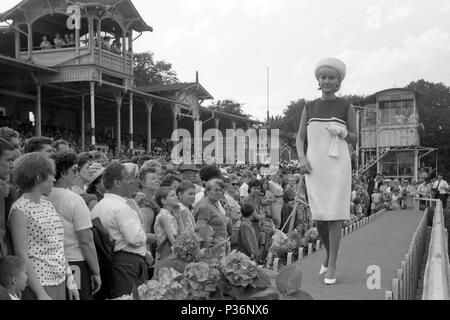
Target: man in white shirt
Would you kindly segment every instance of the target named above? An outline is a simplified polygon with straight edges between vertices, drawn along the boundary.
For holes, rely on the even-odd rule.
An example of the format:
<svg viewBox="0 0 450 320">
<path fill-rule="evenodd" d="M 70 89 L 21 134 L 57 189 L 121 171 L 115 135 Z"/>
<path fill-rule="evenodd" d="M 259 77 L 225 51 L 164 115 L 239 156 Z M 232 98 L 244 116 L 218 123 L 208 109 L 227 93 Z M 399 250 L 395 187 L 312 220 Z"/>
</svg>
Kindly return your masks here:
<svg viewBox="0 0 450 320">
<path fill-rule="evenodd" d="M 435 190 L 435 199 L 440 199 L 442 202 L 443 208 L 446 209 L 446 204 L 448 195 L 447 192 L 449 188 L 449 186 L 447 182 L 443 179 L 442 175 L 438 175 L 438 180 L 434 182 L 433 187 L 434 192 Z"/>
<path fill-rule="evenodd" d="M 127 204 L 126 198 L 129 198 L 131 190 L 130 183 L 131 177 L 123 164 L 117 162 L 113 162 L 105 168 L 103 175 L 103 183 L 106 190 L 104 197 L 94 208 L 92 212 L 93 218 L 99 217 L 103 226 L 115 242 L 115 246 L 112 261 L 112 277 L 113 297 L 119 297 L 131 293 L 134 286 L 138 287 L 148 280 L 148 267 L 152 260 L 151 255 L 146 251 L 147 236 L 144 230 L 143 224 L 137 212 Z"/>
</svg>

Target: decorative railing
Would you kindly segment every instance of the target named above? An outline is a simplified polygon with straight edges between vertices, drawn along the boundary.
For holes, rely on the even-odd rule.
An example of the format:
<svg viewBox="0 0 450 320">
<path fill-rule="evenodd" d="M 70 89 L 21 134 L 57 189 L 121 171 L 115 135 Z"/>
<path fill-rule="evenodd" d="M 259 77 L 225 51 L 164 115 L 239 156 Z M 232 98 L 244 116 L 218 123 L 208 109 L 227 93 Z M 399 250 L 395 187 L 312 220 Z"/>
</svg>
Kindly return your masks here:
<svg viewBox="0 0 450 320">
<path fill-rule="evenodd" d="M 94 55 L 95 63 L 105 68 L 130 75 L 132 74 L 132 64 L 131 59 L 127 58 L 121 56 L 108 51 L 102 50 L 95 48 L 94 51 Z"/>
<path fill-rule="evenodd" d="M 427 208 L 414 234 L 407 253 L 401 262 L 401 267 L 397 271 L 397 277 L 392 280 L 392 290 L 385 291 L 385 300 L 415 300 L 416 292 L 418 287 L 421 268 L 426 248 L 427 238 L 427 221 L 429 212 L 429 209 Z"/>
<path fill-rule="evenodd" d="M 444 225 L 444 217 L 441 201 L 437 201 L 434 214 L 427 261 L 424 276 L 422 300 L 450 300 L 449 287 L 449 272 L 448 239 L 447 231 Z"/>
</svg>

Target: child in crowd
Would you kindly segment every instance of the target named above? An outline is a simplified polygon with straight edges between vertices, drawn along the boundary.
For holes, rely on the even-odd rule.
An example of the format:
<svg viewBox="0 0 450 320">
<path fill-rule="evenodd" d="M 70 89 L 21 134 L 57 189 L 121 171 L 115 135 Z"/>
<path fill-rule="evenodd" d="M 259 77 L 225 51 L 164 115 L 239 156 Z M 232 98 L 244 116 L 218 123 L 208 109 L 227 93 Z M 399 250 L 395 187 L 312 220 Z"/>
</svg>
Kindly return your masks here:
<svg viewBox="0 0 450 320">
<path fill-rule="evenodd" d="M 177 189 L 177 194 L 180 202 L 178 210 L 175 210 L 175 216 L 177 220 L 179 228 L 180 233 L 186 231 L 195 232 L 196 223 L 193 214 L 193 206 L 195 199 L 195 185 L 191 181 L 183 180 Z"/>
<path fill-rule="evenodd" d="M 258 242 L 252 220 L 254 213 L 254 208 L 251 204 L 247 203 L 241 206 L 242 219 L 239 231 L 237 243 L 237 249 L 251 258 L 251 259 L 259 261 L 260 259 L 260 253 L 258 245 Z"/>
<path fill-rule="evenodd" d="M 377 212 L 382 209 L 383 205 L 383 196 L 380 190 L 377 188 L 373 193 L 371 197 L 372 197 L 371 212 L 373 214 Z"/>
<path fill-rule="evenodd" d="M 275 227 L 275 222 L 270 218 L 266 218 L 261 221 L 261 232 L 258 240 L 261 257 L 262 262 L 266 260 L 270 265 L 272 257 L 271 258 L 270 249 L 274 246 L 281 246 L 288 241 L 288 236 L 280 230 Z"/>
<path fill-rule="evenodd" d="M 21 292 L 25 289 L 27 281 L 26 265 L 24 261 L 18 257 L 12 256 L 6 256 L 4 257 L 0 257 L 0 286 L 4 287 L 9 295 L 4 298 L 7 300 L 20 300 Z"/>
<path fill-rule="evenodd" d="M 175 241 L 176 236 L 179 234 L 179 229 L 176 218 L 173 214 L 175 209 L 178 208 L 179 204 L 178 198 L 175 190 L 170 187 L 161 187 L 156 194 L 155 199 L 158 205 L 162 208 L 159 214 L 156 216 L 154 228 L 157 236 L 157 242 L 158 246 L 157 251 L 161 260 L 171 254 L 171 249 Z"/>
</svg>

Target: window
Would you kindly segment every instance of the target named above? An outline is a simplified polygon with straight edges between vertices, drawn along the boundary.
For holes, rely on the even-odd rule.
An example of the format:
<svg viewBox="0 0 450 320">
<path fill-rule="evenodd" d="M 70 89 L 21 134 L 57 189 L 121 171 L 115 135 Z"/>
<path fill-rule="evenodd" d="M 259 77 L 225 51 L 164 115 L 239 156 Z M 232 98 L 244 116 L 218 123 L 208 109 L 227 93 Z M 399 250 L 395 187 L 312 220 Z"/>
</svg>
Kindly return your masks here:
<svg viewBox="0 0 450 320">
<path fill-rule="evenodd" d="M 414 123 L 416 119 L 414 112 L 414 107 L 413 100 L 398 100 L 396 101 L 392 101 L 380 102 L 380 124 L 389 124 L 396 125 Z"/>
</svg>

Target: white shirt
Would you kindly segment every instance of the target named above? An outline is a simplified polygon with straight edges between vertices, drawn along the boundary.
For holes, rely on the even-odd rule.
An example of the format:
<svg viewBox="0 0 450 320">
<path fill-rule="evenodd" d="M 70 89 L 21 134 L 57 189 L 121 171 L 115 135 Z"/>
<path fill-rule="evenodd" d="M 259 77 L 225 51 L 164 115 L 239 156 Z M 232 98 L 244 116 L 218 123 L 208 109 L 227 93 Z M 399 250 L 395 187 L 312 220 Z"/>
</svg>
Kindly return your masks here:
<svg viewBox="0 0 450 320">
<path fill-rule="evenodd" d="M 247 183 L 244 182 L 240 187 L 239 189 L 239 193 L 240 197 L 247 197 L 249 195 L 248 190 L 249 187 Z"/>
<path fill-rule="evenodd" d="M 20 300 L 17 296 L 9 293 L 9 295 L 12 301 L 13 300 Z"/>
<path fill-rule="evenodd" d="M 80 247 L 76 232 L 91 228 L 92 226 L 90 211 L 85 202 L 79 195 L 69 189 L 59 188 L 53 188 L 47 199 L 49 201 L 53 204 L 63 223 L 64 229 L 64 249 L 67 260 L 72 262 L 79 261 L 84 261 L 85 259 Z"/>
<path fill-rule="evenodd" d="M 94 208 L 92 212 L 93 218 L 99 217 L 104 227 L 115 242 L 115 252 L 120 251 L 124 251 L 137 254 L 144 256 L 146 255 L 146 234 L 136 211 L 129 206 L 126 199 L 118 195 L 110 193 L 105 193 L 103 198 Z"/>
<path fill-rule="evenodd" d="M 445 180 L 441 179 L 434 182 L 433 187 L 434 188 L 438 188 L 439 194 L 446 194 L 448 188 L 449 188 L 448 184 Z"/>
</svg>

